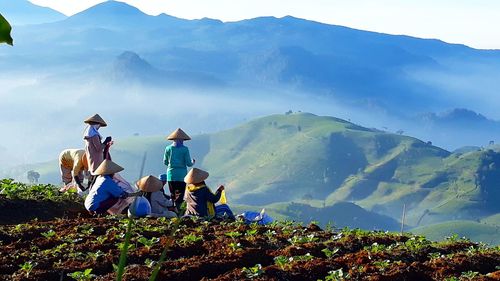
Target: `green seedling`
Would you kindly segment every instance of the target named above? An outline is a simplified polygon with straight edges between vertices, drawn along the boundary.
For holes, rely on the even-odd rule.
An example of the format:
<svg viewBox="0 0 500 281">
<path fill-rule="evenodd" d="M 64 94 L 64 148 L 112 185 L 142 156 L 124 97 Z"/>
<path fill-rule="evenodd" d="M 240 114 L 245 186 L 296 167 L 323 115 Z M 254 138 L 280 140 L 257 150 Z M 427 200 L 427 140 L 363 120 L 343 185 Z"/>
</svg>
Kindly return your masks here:
<svg viewBox="0 0 500 281">
<path fill-rule="evenodd" d="M 256 264 L 255 266 L 247 268 L 248 267 L 243 267 L 242 272 L 245 273 L 246 277 L 250 279 L 252 279 L 260 276 L 264 273 L 264 269 L 263 271 L 261 264 Z"/>
<path fill-rule="evenodd" d="M 97 275 L 92 274 L 92 269 L 90 268 L 83 271 L 78 271 L 68 274 L 67 275 L 72 278 L 77 280 L 78 281 L 89 281 L 93 280 L 96 276 Z"/>
<path fill-rule="evenodd" d="M 256 229 L 251 229 L 246 231 L 245 236 L 250 240 L 255 240 L 255 237 L 258 232 L 258 230 Z"/>
<path fill-rule="evenodd" d="M 107 237 L 105 236 L 98 236 L 97 238 L 96 236 L 96 240 L 100 246 L 101 245 L 107 240 Z"/>
<path fill-rule="evenodd" d="M 202 236 L 198 236 L 194 234 L 186 234 L 182 239 L 178 241 L 179 244 L 184 245 L 190 245 L 203 240 L 203 238 Z"/>
<path fill-rule="evenodd" d="M 149 268 L 153 268 L 156 264 L 156 262 L 148 258 L 147 258 L 144 263 L 145 263 L 145 265 Z"/>
<path fill-rule="evenodd" d="M 150 239 L 144 238 L 146 237 L 142 237 L 137 240 L 137 241 L 142 244 L 143 244 L 145 248 L 149 251 L 152 246 L 160 241 L 160 239 L 156 237 L 154 237 Z"/>
<path fill-rule="evenodd" d="M 36 262 L 29 261 L 27 262 L 26 262 L 21 265 L 20 264 L 20 268 L 25 274 L 27 279 L 29 276 L 29 275 L 37 264 Z"/>
<path fill-rule="evenodd" d="M 368 246 L 364 247 L 364 249 L 372 253 L 383 252 L 387 247 L 385 245 L 381 244 L 379 244 L 375 242 L 370 246 Z"/>
<path fill-rule="evenodd" d="M 373 265 L 379 268 L 381 272 L 382 271 L 386 271 L 384 270 L 386 269 L 390 266 L 390 262 L 389 260 L 385 260 L 383 261 L 377 261 L 373 262 Z"/>
<path fill-rule="evenodd" d="M 42 232 L 41 235 L 46 238 L 49 239 L 52 237 L 54 237 L 56 234 L 56 232 L 52 230 L 50 230 L 46 232 Z"/>
<path fill-rule="evenodd" d="M 429 255 L 428 255 L 430 259 L 437 259 L 443 257 L 444 257 L 441 253 L 437 252 L 432 252 L 434 253 L 429 253 Z"/>
<path fill-rule="evenodd" d="M 94 231 L 93 227 L 91 225 L 85 224 L 79 227 L 81 228 L 80 232 L 84 235 L 88 236 L 92 234 Z"/>
<path fill-rule="evenodd" d="M 227 245 L 233 250 L 231 251 L 237 251 L 237 250 L 242 248 L 241 245 L 241 243 L 232 242 Z"/>
<path fill-rule="evenodd" d="M 322 251 L 325 255 L 328 258 L 332 258 L 335 254 L 339 252 L 340 250 L 339 248 L 335 248 L 332 250 L 331 250 L 327 248 L 323 249 Z"/>
<path fill-rule="evenodd" d="M 229 237 L 230 237 L 234 240 L 242 235 L 241 233 L 236 231 L 237 232 L 228 232 L 224 234 Z"/>
<path fill-rule="evenodd" d="M 325 277 L 325 281 L 340 281 L 345 280 L 350 278 L 349 274 L 345 273 L 344 273 L 342 269 L 337 269 L 339 270 L 335 270 L 329 271 L 329 274 Z"/>
<path fill-rule="evenodd" d="M 87 257 L 88 257 L 94 261 L 94 262 L 97 261 L 98 258 L 103 256 L 106 254 L 100 250 L 98 250 L 98 251 L 94 253 L 95 252 L 89 252 L 87 253 Z"/>
<path fill-rule="evenodd" d="M 290 267 L 290 263 L 291 261 L 288 257 L 284 256 L 278 256 L 274 258 L 274 261 L 277 266 L 280 267 L 281 270 L 284 270 Z"/>
<path fill-rule="evenodd" d="M 479 272 L 471 271 L 466 271 L 468 272 L 463 272 L 461 275 L 461 279 L 472 280 L 479 275 Z"/>
<path fill-rule="evenodd" d="M 289 259 L 290 262 L 303 261 L 308 261 L 314 259 L 314 257 L 309 253 L 307 253 L 307 254 L 299 256 L 294 256 L 290 258 Z"/>
<path fill-rule="evenodd" d="M 303 236 L 294 236 L 288 240 L 292 245 L 296 245 L 301 244 L 314 242 L 318 241 L 318 238 L 313 234 L 309 234 L 311 235 Z"/>
</svg>

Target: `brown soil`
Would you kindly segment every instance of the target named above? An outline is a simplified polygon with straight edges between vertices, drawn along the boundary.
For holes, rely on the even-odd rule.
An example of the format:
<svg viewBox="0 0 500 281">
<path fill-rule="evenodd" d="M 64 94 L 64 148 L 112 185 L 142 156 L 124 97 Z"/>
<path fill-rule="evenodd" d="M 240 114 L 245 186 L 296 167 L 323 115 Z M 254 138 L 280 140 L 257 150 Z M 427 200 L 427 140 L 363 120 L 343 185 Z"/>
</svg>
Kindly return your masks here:
<svg viewBox="0 0 500 281">
<path fill-rule="evenodd" d="M 341 269 L 344 275 L 348 274 L 351 280 L 443 280 L 450 277 L 458 277 L 470 271 L 468 276 L 475 275 L 471 280 L 500 280 L 500 251 L 496 249 L 482 249 L 472 243 L 463 241 L 435 244 L 423 244 L 417 249 L 411 249 L 404 245 L 411 237 L 381 233 L 361 233 L 324 231 L 313 225 L 307 227 L 283 225 L 267 226 L 249 226 L 236 222 L 207 222 L 182 219 L 157 280 L 242 280 L 250 278 L 257 280 L 313 280 L 324 279 L 332 271 Z M 96 280 L 114 280 L 116 276 L 112 264 L 118 264 L 119 254 L 118 243 L 123 242 L 126 221 L 116 217 L 88 218 L 75 217 L 71 219 L 55 219 L 47 222 L 33 221 L 25 224 L 0 226 L 0 280 L 73 280 L 67 274 L 91 268 Z M 173 226 L 171 220 L 143 219 L 135 221 L 131 248 L 128 253 L 124 280 L 148 280 L 153 270 L 146 263 L 147 259 L 157 261 L 169 241 L 168 234 Z M 148 248 L 138 241 L 140 237 L 150 238 L 157 237 L 161 240 Z M 259 264 L 263 271 L 251 277 L 248 269 Z M 35 265 L 30 272 L 21 269 L 21 265 L 29 262 Z M 283 264 L 275 263 L 275 257 L 284 256 L 289 261 Z M 204 238 L 198 241 L 186 239 L 188 234 Z M 326 256 L 325 248 L 332 250 L 336 249 L 336 253 Z M 374 244 L 384 245 L 385 249 L 374 249 Z"/>
<path fill-rule="evenodd" d="M 24 223 L 36 219 L 43 221 L 46 220 L 51 220 L 55 218 L 75 218 L 79 216 L 88 216 L 86 211 L 82 204 L 77 202 L 63 201 L 58 202 L 50 201 L 28 200 L 21 200 L 23 199 L 13 200 L 7 199 L 0 195 L 0 215 L 0 225 L 7 224 L 11 224 Z"/>
</svg>

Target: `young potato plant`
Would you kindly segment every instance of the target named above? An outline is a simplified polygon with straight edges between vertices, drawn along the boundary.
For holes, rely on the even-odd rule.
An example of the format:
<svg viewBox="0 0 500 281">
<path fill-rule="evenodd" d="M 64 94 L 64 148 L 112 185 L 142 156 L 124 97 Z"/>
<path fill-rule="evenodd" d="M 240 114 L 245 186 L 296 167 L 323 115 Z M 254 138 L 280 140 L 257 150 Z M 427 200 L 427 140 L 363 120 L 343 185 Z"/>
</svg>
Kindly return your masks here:
<svg viewBox="0 0 500 281">
<path fill-rule="evenodd" d="M 247 268 L 248 267 L 243 267 L 242 272 L 245 273 L 245 276 L 250 279 L 253 279 L 260 276 L 264 274 L 264 271 L 261 264 L 256 264 L 255 266 Z"/>
<path fill-rule="evenodd" d="M 349 274 L 345 273 L 344 273 L 342 269 L 337 269 L 339 270 L 335 270 L 329 271 L 327 277 L 326 275 L 324 281 L 342 281 L 350 278 Z M 322 279 L 321 281 L 323 281 Z"/>
<path fill-rule="evenodd" d="M 49 239 L 55 236 L 56 234 L 56 232 L 51 229 L 52 230 L 50 230 L 46 232 L 42 232 L 41 235 L 46 238 Z"/>
<path fill-rule="evenodd" d="M 66 275 L 78 281 L 90 281 L 95 279 L 96 275 L 92 274 L 92 269 L 90 268 L 83 271 L 77 271 Z"/>
<path fill-rule="evenodd" d="M 152 246 L 160 241 L 160 239 L 156 237 L 152 237 L 151 239 L 147 239 L 146 237 L 140 237 L 137 241 L 142 244 L 143 244 L 144 247 L 149 251 Z"/>
<path fill-rule="evenodd" d="M 185 235 L 182 239 L 178 240 L 177 243 L 184 246 L 190 245 L 203 240 L 203 238 L 202 236 L 198 236 L 190 233 L 190 234 Z"/>
<path fill-rule="evenodd" d="M 34 268 L 37 264 L 36 262 L 29 261 L 24 263 L 19 266 L 21 271 L 22 271 L 26 274 L 25 275 L 27 279 Z"/>
<path fill-rule="evenodd" d="M 339 248 L 335 248 L 331 250 L 327 248 L 323 248 L 325 249 L 321 250 L 325 255 L 327 258 L 331 258 L 335 256 L 335 254 L 339 252 L 340 250 Z"/>
</svg>

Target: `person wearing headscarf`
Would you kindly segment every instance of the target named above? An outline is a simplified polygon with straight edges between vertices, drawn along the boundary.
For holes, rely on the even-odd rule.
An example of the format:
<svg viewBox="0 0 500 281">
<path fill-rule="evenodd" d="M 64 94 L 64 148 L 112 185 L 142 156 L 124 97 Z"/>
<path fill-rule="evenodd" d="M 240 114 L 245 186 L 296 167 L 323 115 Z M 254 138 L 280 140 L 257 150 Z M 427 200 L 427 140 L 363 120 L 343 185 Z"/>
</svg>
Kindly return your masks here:
<svg viewBox="0 0 500 281">
<path fill-rule="evenodd" d="M 85 144 L 85 152 L 87 156 L 89 170 L 91 174 L 98 168 L 105 158 L 109 158 L 109 149 L 113 142 L 110 137 L 106 138 L 105 142 L 101 142 L 102 138 L 98 130 L 102 127 L 106 127 L 107 123 L 101 118 L 99 114 L 96 114 L 84 120 L 84 123 L 88 124 L 85 129 L 83 137 Z M 95 177 L 91 177 L 89 187 L 95 179 Z"/>
<path fill-rule="evenodd" d="M 70 184 L 74 181 L 78 188 L 82 191 L 86 189 L 83 185 L 84 173 L 88 172 L 88 165 L 87 158 L 85 154 L 85 150 L 81 149 L 65 149 L 60 153 L 59 158 L 60 170 L 61 176 L 64 186 L 60 191 L 67 191 L 74 186 Z"/>
<path fill-rule="evenodd" d="M 128 193 L 121 188 L 118 183 L 113 180 L 113 175 L 123 170 L 122 167 L 110 160 L 105 159 L 93 173 L 93 175 L 97 176 L 95 181 L 90 190 L 84 202 L 85 207 L 91 214 L 101 214 L 105 213 L 118 202 L 120 198 L 124 198 L 128 197 Z"/>
<path fill-rule="evenodd" d="M 191 139 L 182 129 L 178 128 L 167 137 L 167 140 L 173 140 L 172 144 L 168 145 L 165 150 L 163 161 L 167 168 L 167 180 L 171 197 L 173 198 L 176 208 L 179 209 L 182 204 L 186 186 L 184 179 L 187 173 L 187 167 L 193 166 L 195 162 L 195 159 L 191 159 L 190 153 L 188 147 L 184 146 L 183 142 Z"/>
<path fill-rule="evenodd" d="M 151 208 L 151 212 L 147 215 L 150 217 L 162 217 L 173 218 L 178 216 L 173 210 L 175 209 L 172 199 L 164 193 L 163 188 L 164 184 L 161 179 L 161 174 L 159 179 L 155 177 L 150 175 L 142 178 L 135 185 L 141 190 L 145 192 L 145 198 L 149 201 Z"/>
<path fill-rule="evenodd" d="M 203 217 L 213 217 L 220 214 L 222 216 L 218 210 L 218 206 L 214 205 L 220 200 L 222 193 L 225 189 L 223 185 L 220 185 L 215 193 L 212 192 L 205 182 L 209 175 L 209 173 L 197 168 L 192 168 L 185 177 L 184 180 L 187 185 L 185 196 L 186 206 L 186 210 L 185 215 Z M 228 216 L 233 217 L 233 215 L 227 205 L 221 205 L 223 210 Z"/>
</svg>

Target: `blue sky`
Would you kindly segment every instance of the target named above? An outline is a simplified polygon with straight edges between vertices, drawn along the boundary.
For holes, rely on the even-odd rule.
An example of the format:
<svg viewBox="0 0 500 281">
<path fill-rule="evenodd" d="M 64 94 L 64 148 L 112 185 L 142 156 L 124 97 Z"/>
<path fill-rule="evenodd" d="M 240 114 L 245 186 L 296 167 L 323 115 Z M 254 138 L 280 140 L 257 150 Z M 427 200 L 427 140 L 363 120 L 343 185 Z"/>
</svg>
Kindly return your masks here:
<svg viewBox="0 0 500 281">
<path fill-rule="evenodd" d="M 327 23 L 343 25 L 360 29 L 393 34 L 403 34 L 426 38 L 437 38 L 452 43 L 461 43 L 477 48 L 500 49 L 500 15 L 500 0 L 341 0 L 121 0 L 139 8 L 146 13 L 154 15 L 165 13 L 175 16 L 189 19 L 207 17 L 220 19 L 224 21 L 232 21 L 262 16 L 275 16 L 279 17 L 289 15 Z M 99 0 L 29 0 L 37 4 L 51 7 L 68 15 L 73 14 L 103 1 Z"/>
</svg>

